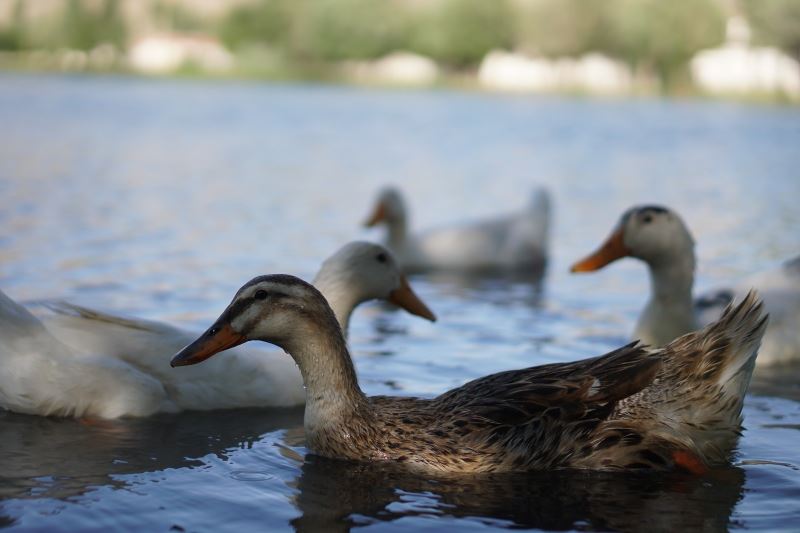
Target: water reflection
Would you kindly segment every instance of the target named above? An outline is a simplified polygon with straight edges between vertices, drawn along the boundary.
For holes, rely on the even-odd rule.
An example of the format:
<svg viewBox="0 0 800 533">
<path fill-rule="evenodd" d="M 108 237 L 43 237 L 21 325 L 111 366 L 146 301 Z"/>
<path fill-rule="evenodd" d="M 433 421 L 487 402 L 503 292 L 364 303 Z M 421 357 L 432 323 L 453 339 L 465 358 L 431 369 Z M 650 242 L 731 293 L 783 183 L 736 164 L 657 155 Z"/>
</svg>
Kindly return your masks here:
<svg viewBox="0 0 800 533">
<path fill-rule="evenodd" d="M 436 479 L 417 476 L 386 465 L 351 463 L 308 455 L 298 471 L 294 465 L 303 458 L 295 454 L 287 472 L 274 473 L 289 482 L 284 494 L 279 487 L 276 495 L 290 500 L 300 514 L 289 522 L 298 531 L 344 531 L 371 523 L 391 523 L 404 518 L 454 520 L 466 519 L 477 524 L 508 527 L 532 527 L 551 530 L 640 530 L 643 524 L 656 531 L 726 530 L 737 502 L 742 498 L 746 470 L 734 467 L 718 469 L 701 479 L 678 475 L 574 472 L 567 471 Z M 257 483 L 270 476 L 275 465 L 233 459 L 234 453 L 274 439 L 270 432 L 281 430 L 283 443 L 292 447 L 303 447 L 302 409 L 269 409 L 164 415 L 147 419 L 92 422 L 29 416 L 0 411 L 0 499 L 51 499 L 84 502 L 97 487 L 131 488 L 138 483 L 125 474 L 168 472 L 177 468 L 213 469 L 212 478 L 227 490 L 238 490 L 234 482 Z M 748 429 L 764 431 L 767 423 L 781 422 L 788 409 L 771 399 L 747 404 Z M 755 455 L 746 451 L 748 465 L 776 464 L 761 446 Z M 772 472 L 752 465 L 747 475 L 763 476 Z M 11 516 L 0 516 L 0 527 L 18 525 Z M 779 449 L 775 457 L 785 458 L 785 450 Z M 793 489 L 795 483 L 787 478 L 788 487 Z M 137 490 L 144 490 L 139 479 Z"/>
<path fill-rule="evenodd" d="M 474 519 L 489 524 L 505 521 L 508 527 L 532 527 L 551 530 L 577 529 L 584 530 L 638 530 L 644 525 L 656 531 L 705 530 L 725 530 L 734 507 L 743 494 L 744 471 L 737 468 L 719 469 L 701 479 L 675 475 L 661 475 L 559 471 L 531 474 L 499 475 L 442 479 L 431 479 L 414 476 L 388 467 L 332 460 L 308 455 L 298 482 L 299 493 L 296 503 L 302 515 L 291 522 L 297 531 L 346 531 L 368 523 L 393 521 L 406 517 L 430 516 Z"/>
<path fill-rule="evenodd" d="M 481 273 L 433 272 L 422 274 L 416 274 L 413 279 L 417 279 L 436 288 L 440 295 L 471 300 L 505 306 L 510 303 L 519 304 L 526 304 L 534 308 L 542 306 L 544 276 L 545 270 L 527 273 L 511 272 L 485 272 Z"/>
<path fill-rule="evenodd" d="M 118 475 L 158 471 L 166 469 L 204 465 L 201 459 L 211 453 L 224 460 L 232 449 L 249 448 L 265 434 L 275 430 L 302 424 L 303 408 L 284 409 L 190 412 L 174 415 L 161 415 L 145 419 L 105 420 L 93 421 L 29 416 L 0 411 L 0 499 L 23 498 L 44 498 L 65 499 L 81 495 L 95 487 L 105 485 L 120 488 L 126 483 Z"/>
<path fill-rule="evenodd" d="M 621 265 L 602 279 L 569 276 L 566 263 L 596 244 L 597 227 L 608 228 L 624 208 L 642 202 L 664 203 L 684 213 L 699 243 L 698 288 L 713 287 L 762 268 L 800 249 L 797 208 L 800 125 L 798 110 L 686 102 L 595 102 L 555 99 L 500 98 L 468 93 L 368 91 L 333 88 L 32 76 L 0 75 L 0 222 L 0 281 L 4 290 L 19 300 L 59 298 L 198 329 L 205 328 L 244 280 L 266 272 L 284 271 L 309 276 L 328 252 L 355 236 L 374 191 L 385 182 L 401 183 L 410 196 L 426 199 L 417 227 L 435 227 L 458 218 L 480 218 L 512 204 L 535 182 L 545 184 L 559 201 L 545 290 L 533 279 L 415 276 L 412 283 L 441 319 L 434 325 L 367 308 L 352 325 L 350 338 L 361 383 L 369 394 L 435 395 L 478 376 L 506 369 L 597 355 L 624 343 L 647 295 L 647 278 L 636 265 Z M 746 495 L 736 507 L 735 525 L 772 530 L 797 524 L 798 472 L 781 464 L 800 465 L 797 443 L 800 403 L 753 396 L 748 398 L 741 452 L 749 463 L 702 481 L 563 473 L 465 482 L 435 482 L 370 467 L 332 465 L 312 456 L 303 467 L 277 454 L 273 441 L 289 442 L 287 429 L 300 427 L 303 414 L 260 411 L 193 413 L 97 425 L 0 413 L 0 516 L 0 524 L 43 530 L 166 530 L 178 523 L 187 530 L 274 529 L 323 527 L 344 530 L 361 523 L 433 529 L 468 516 L 491 526 L 610 529 L 633 524 L 651 529 L 725 529 L 746 472 Z M 778 371 L 772 383 L 753 382 L 753 392 L 796 398 L 800 374 Z"/>
</svg>

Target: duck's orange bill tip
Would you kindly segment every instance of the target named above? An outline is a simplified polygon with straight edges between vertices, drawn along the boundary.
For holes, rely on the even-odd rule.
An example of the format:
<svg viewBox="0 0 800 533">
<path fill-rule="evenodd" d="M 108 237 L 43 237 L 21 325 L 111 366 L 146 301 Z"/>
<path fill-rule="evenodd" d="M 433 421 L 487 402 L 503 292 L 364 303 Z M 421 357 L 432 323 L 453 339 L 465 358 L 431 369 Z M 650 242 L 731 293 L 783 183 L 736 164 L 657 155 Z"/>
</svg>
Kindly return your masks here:
<svg viewBox="0 0 800 533">
<path fill-rule="evenodd" d="M 437 317 L 420 298 L 414 292 L 404 275 L 401 279 L 401 286 L 390 293 L 388 300 L 394 304 L 404 309 L 412 314 L 429 320 L 435 322 Z"/>
<path fill-rule="evenodd" d="M 186 347 L 173 357 L 171 361 L 171 367 L 191 365 L 199 363 L 220 352 L 241 344 L 247 340 L 244 336 L 234 331 L 230 325 L 215 326 L 210 329 L 195 341 Z"/>
<path fill-rule="evenodd" d="M 385 220 L 386 218 L 386 209 L 383 202 L 379 202 L 376 206 L 372 214 L 364 223 L 364 227 L 372 227 Z"/>
<path fill-rule="evenodd" d="M 616 260 L 630 255 L 630 251 L 624 243 L 623 231 L 619 229 L 614 232 L 598 250 L 581 260 L 572 265 L 570 272 L 575 273 L 592 272 L 600 269 L 612 262 Z"/>
<path fill-rule="evenodd" d="M 699 456 L 689 451 L 680 450 L 673 452 L 672 456 L 675 466 L 684 470 L 694 475 L 706 475 L 709 471 L 709 467 Z"/>
</svg>

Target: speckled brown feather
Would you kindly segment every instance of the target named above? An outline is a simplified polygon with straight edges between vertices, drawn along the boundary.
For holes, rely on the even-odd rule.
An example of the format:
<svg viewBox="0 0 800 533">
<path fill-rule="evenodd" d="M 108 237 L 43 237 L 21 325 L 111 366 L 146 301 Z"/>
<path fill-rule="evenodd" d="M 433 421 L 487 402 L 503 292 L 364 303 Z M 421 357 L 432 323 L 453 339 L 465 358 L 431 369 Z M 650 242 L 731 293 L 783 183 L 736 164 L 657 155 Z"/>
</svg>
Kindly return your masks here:
<svg viewBox="0 0 800 533">
<path fill-rule="evenodd" d="M 372 397 L 361 414 L 345 422 L 347 439 L 340 434 L 318 435 L 309 440 L 313 450 L 322 455 L 356 459 L 397 461 L 418 468 L 453 472 L 488 472 L 568 467 L 598 469 L 662 469 L 685 468 L 693 472 L 727 457 L 739 429 L 742 388 L 730 397 L 721 392 L 727 385 L 718 379 L 737 364 L 743 368 L 732 372 L 749 381 L 746 365 L 751 365 L 765 322 L 754 294 L 737 307 L 729 309 L 718 323 L 679 339 L 659 351 L 631 344 L 604 356 L 566 364 L 554 364 L 495 374 L 468 383 L 431 400 L 408 398 Z"/>
<path fill-rule="evenodd" d="M 663 365 L 651 386 L 622 401 L 617 407 L 615 415 L 637 421 L 657 420 L 674 432 L 689 436 L 698 448 L 701 456 L 714 463 L 726 460 L 740 433 L 743 399 L 750 381 L 760 341 L 766 328 L 768 317 L 762 314 L 762 305 L 754 292 L 750 292 L 738 306 L 729 305 L 720 320 L 699 331 L 680 337 L 661 350 Z"/>
<path fill-rule="evenodd" d="M 264 276 L 247 283 L 208 334 L 212 334 L 237 308 L 248 317 L 243 326 L 259 333 L 257 337 L 282 346 L 298 362 L 307 390 L 305 429 L 309 450 L 326 457 L 401 463 L 413 469 L 445 473 L 522 471 L 558 468 L 667 470 L 679 467 L 697 474 L 728 456 L 740 429 L 742 404 L 766 321 L 757 298 L 751 293 L 737 307 L 729 307 L 719 321 L 698 332 L 681 337 L 662 349 L 652 349 L 633 343 L 605 355 L 570 363 L 559 363 L 503 372 L 477 379 L 432 399 L 365 396 L 358 386 L 352 362 L 332 311 L 318 291 L 303 281 L 287 276 Z M 278 295 L 258 303 L 251 296 L 258 287 Z M 259 318 L 247 305 L 258 307 L 265 318 Z"/>
</svg>

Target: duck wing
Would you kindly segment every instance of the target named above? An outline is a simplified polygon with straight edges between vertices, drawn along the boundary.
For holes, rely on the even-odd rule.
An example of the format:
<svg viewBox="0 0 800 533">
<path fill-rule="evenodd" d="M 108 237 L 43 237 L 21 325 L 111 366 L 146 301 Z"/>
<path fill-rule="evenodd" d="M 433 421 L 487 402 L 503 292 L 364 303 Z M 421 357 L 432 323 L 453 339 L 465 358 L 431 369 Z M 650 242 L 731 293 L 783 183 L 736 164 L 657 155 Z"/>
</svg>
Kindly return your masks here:
<svg viewBox="0 0 800 533">
<path fill-rule="evenodd" d="M 78 351 L 101 354 L 107 359 L 122 361 L 160 381 L 169 391 L 176 404 L 185 409 L 218 409 L 244 407 L 289 406 L 304 404 L 305 396 L 300 375 L 293 361 L 282 353 L 258 347 L 237 347 L 229 350 L 226 357 L 214 359 L 203 365 L 199 365 L 176 372 L 170 365 L 170 358 L 197 338 L 197 334 L 160 322 L 120 316 L 91 309 L 63 301 L 38 302 L 52 312 L 42 317 L 46 326 L 62 341 Z"/>
<path fill-rule="evenodd" d="M 564 420 L 574 420 L 591 413 L 610 412 L 615 402 L 638 392 L 648 385 L 654 378 L 660 366 L 660 358 L 637 343 L 632 343 L 602 356 L 569 363 L 558 363 L 499 373 L 477 379 L 438 397 L 433 401 L 437 409 L 465 411 L 489 424 L 516 425 L 523 424 L 551 409 L 551 417 L 557 409 Z"/>
<path fill-rule="evenodd" d="M 570 466 L 574 459 L 587 444 L 598 426 L 609 417 L 618 401 L 638 392 L 652 382 L 660 366 L 660 359 L 643 346 L 633 343 L 602 356 L 570 363 L 559 363 L 500 373 L 475 380 L 433 399 L 425 410 L 431 419 L 425 438 L 436 444 L 436 452 L 431 460 L 460 462 L 458 469 L 474 471 L 510 471 L 537 470 Z"/>
<path fill-rule="evenodd" d="M 127 361 L 135 365 L 160 374 L 168 367 L 167 361 L 170 353 L 175 353 L 194 340 L 194 334 L 164 323 L 111 314 L 60 300 L 49 300 L 36 303 L 51 312 L 40 316 L 45 325 L 63 342 L 79 351 L 102 354 L 106 356 Z"/>
</svg>

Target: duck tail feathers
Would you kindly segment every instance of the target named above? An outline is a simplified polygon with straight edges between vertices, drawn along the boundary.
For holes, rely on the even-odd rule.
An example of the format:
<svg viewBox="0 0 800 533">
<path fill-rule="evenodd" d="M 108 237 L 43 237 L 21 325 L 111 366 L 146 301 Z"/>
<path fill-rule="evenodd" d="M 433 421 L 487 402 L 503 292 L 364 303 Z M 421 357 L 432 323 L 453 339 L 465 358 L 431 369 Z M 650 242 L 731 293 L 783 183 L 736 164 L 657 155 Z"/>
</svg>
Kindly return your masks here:
<svg viewBox="0 0 800 533">
<path fill-rule="evenodd" d="M 729 303 L 719 319 L 698 332 L 679 338 L 667 347 L 681 349 L 685 339 L 694 345 L 697 352 L 697 359 L 692 369 L 693 379 L 714 383 L 729 395 L 743 396 L 747 389 L 763 335 L 766 329 L 769 316 L 763 312 L 763 304 L 756 292 L 751 290 L 740 303 Z M 729 390 L 735 384 L 734 390 Z"/>
<path fill-rule="evenodd" d="M 0 291 L 0 329 L 3 333 L 3 340 L 9 340 L 9 337 L 23 337 L 46 330 L 43 325 L 33 314 L 20 304 L 9 297 L 2 291 Z"/>
<path fill-rule="evenodd" d="M 713 461 L 725 460 L 735 444 L 741 429 L 741 413 L 745 394 L 749 385 L 762 338 L 766 329 L 768 317 L 763 311 L 761 299 L 752 290 L 741 302 L 728 305 L 719 320 L 696 332 L 682 336 L 660 350 L 664 365 L 658 378 L 662 383 L 662 389 L 669 391 L 668 398 L 658 402 L 671 418 L 684 425 L 682 430 L 691 436 L 705 457 Z"/>
</svg>

